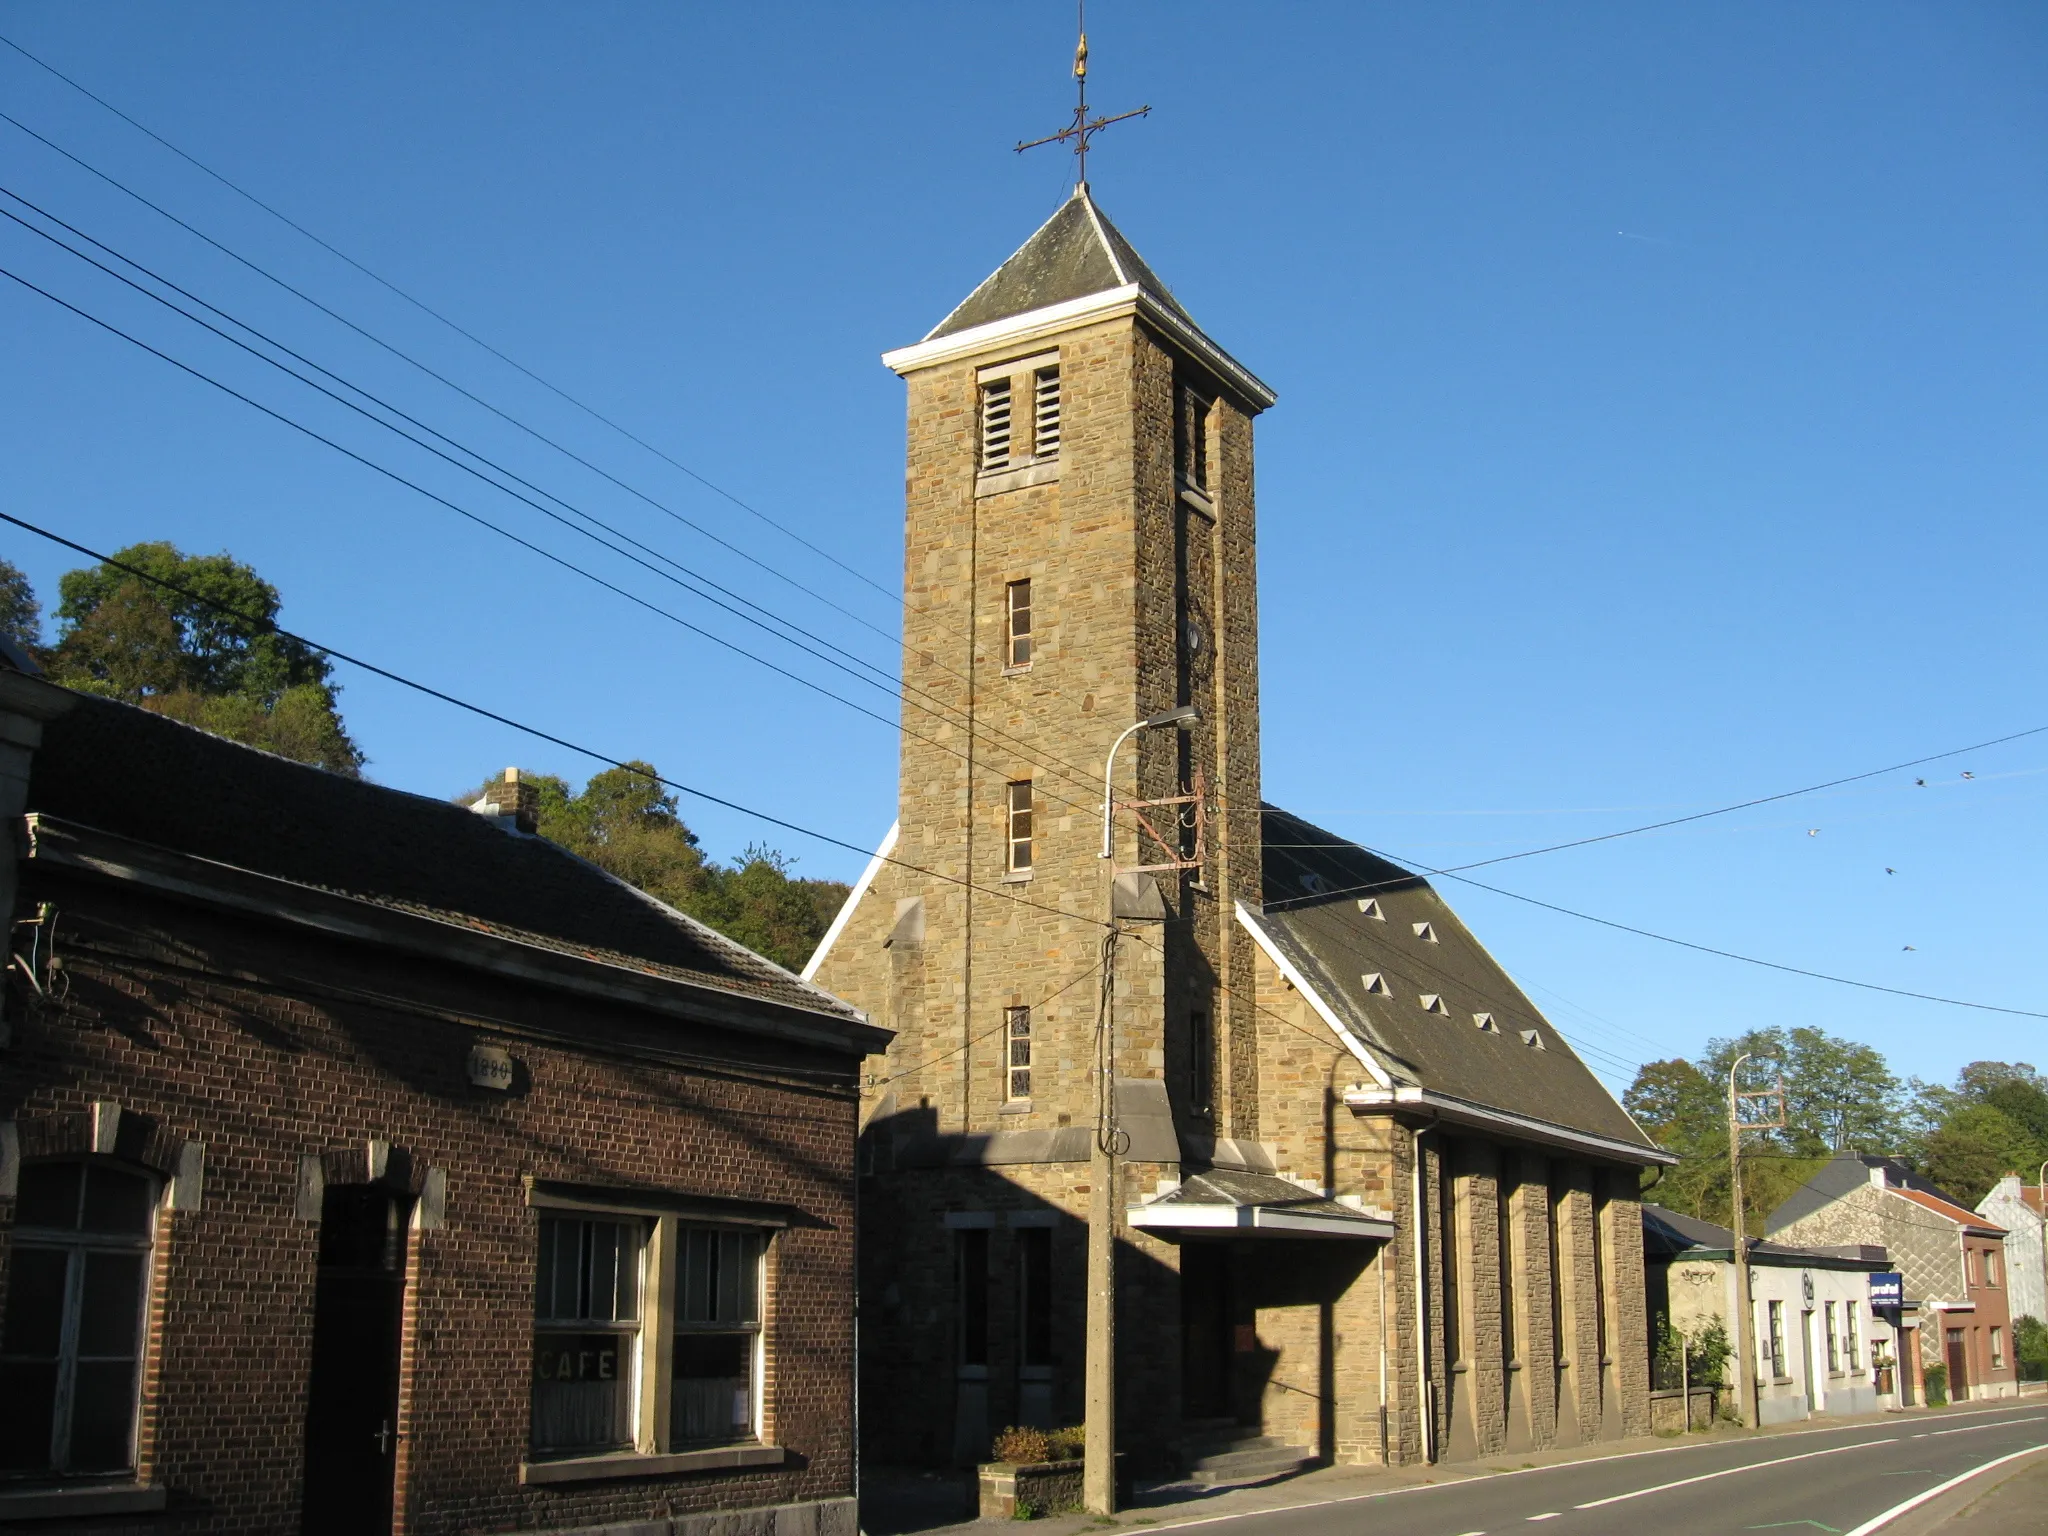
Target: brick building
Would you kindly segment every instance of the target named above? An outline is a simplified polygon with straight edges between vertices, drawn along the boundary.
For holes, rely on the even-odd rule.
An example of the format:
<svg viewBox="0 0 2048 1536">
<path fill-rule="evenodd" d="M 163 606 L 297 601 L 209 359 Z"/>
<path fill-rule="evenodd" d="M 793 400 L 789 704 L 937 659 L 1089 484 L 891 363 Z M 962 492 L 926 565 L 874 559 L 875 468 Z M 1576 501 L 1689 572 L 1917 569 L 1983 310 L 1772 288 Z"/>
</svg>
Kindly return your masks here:
<svg viewBox="0 0 2048 1536">
<path fill-rule="evenodd" d="M 472 810 L 337 777 L 214 738 L 154 715 L 0 672 L 0 785 L 8 835 L 0 875 L 15 918 L 0 1059 L 0 1521 L 64 1516 L 62 1528 L 191 1532 L 570 1531 L 631 1521 L 636 1531 L 749 1533 L 854 1532 L 852 1280 L 857 1063 L 887 1041 L 853 1009 L 537 837 L 513 773 Z"/>
<path fill-rule="evenodd" d="M 1648 1422 L 1638 1170 L 1665 1159 L 1423 880 L 1261 802 L 1252 423 L 1273 393 L 1202 331 L 1083 189 L 925 339 L 885 358 L 908 384 L 906 709 L 897 822 L 806 971 L 896 1032 L 866 1071 L 862 1352 L 865 1454 L 884 1462 L 976 1461 L 1003 1423 L 1073 1424 L 1082 1416 L 1084 1251 L 1099 1028 L 1106 1018 L 1122 1183 L 1117 1277 L 1119 1438 L 1142 1464 L 1413 1460 L 1643 1433 Z M 1114 761 L 1113 859 L 1104 857 L 1104 759 Z"/>
<path fill-rule="evenodd" d="M 2017 1393 L 2016 1359 L 2005 1260 L 2006 1231 L 1893 1159 L 1847 1151 L 1838 1154 L 1766 1218 L 1766 1233 L 1777 1241 L 1801 1244 L 1882 1244 L 1904 1279 L 1906 1297 L 1919 1304 L 1917 1354 L 1921 1367 L 1943 1366 L 1952 1400 L 2009 1397 Z"/>
</svg>

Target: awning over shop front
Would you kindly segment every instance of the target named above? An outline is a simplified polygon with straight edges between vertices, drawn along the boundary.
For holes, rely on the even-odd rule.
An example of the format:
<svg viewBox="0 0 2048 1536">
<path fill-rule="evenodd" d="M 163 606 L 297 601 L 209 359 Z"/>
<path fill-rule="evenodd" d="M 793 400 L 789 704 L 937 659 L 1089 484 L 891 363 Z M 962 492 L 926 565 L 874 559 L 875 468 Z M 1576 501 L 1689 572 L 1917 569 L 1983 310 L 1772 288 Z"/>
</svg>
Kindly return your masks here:
<svg viewBox="0 0 2048 1536">
<path fill-rule="evenodd" d="M 1127 1209 L 1126 1220 L 1131 1226 L 1152 1231 L 1201 1236 L 1385 1240 L 1395 1233 L 1390 1213 L 1365 1209 L 1324 1197 L 1291 1181 L 1270 1175 L 1213 1169 L 1186 1177 L 1178 1187 L 1150 1201 Z"/>
</svg>

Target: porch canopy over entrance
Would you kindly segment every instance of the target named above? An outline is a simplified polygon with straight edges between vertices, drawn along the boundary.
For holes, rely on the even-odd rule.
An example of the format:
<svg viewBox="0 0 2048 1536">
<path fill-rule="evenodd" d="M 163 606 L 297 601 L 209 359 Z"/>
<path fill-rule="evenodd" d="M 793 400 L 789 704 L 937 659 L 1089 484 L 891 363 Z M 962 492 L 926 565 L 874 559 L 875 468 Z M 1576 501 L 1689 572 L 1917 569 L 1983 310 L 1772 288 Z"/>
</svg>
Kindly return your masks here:
<svg viewBox="0 0 2048 1536">
<path fill-rule="evenodd" d="M 1386 1240 L 1395 1234 L 1390 1214 L 1369 1211 L 1323 1196 L 1281 1177 L 1240 1171 L 1213 1169 L 1187 1176 L 1177 1188 L 1144 1204 L 1127 1208 L 1126 1219 L 1131 1226 L 1157 1232 L 1201 1236 Z"/>
</svg>

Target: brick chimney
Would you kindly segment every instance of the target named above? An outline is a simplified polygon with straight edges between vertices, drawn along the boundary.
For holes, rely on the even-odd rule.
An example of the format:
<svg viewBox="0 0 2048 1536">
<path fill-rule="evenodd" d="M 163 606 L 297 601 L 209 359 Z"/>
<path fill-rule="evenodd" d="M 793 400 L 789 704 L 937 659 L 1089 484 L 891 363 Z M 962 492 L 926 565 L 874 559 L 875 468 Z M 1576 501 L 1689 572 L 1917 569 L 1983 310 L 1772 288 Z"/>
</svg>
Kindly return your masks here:
<svg viewBox="0 0 2048 1536">
<path fill-rule="evenodd" d="M 510 818 L 517 831 L 530 835 L 537 832 L 539 792 L 538 786 L 523 778 L 517 766 L 507 768 L 501 778 L 492 780 L 486 787 L 482 798 L 471 807 L 480 813 L 503 819 Z"/>
</svg>

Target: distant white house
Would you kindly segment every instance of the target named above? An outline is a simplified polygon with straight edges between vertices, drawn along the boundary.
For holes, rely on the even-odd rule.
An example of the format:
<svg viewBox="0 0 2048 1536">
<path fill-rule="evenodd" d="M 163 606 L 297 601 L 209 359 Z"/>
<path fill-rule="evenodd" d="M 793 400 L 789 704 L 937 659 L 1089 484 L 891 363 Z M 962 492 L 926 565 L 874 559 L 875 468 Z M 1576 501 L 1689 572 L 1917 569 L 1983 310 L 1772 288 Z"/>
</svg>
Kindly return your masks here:
<svg viewBox="0 0 2048 1536">
<path fill-rule="evenodd" d="M 2044 1222 L 2041 1187 L 2024 1181 L 2019 1174 L 2007 1174 L 1977 1206 L 1977 1212 L 2008 1232 L 2005 1248 L 2010 1313 L 2015 1320 L 2025 1315 L 2048 1323 L 2048 1250 L 2044 1250 Z"/>
<path fill-rule="evenodd" d="M 1863 1414 L 1900 1406 L 1900 1338 L 1891 1321 L 1870 1306 L 1870 1274 L 1888 1271 L 1891 1264 L 1882 1246 L 1853 1245 L 1813 1248 L 1748 1239 L 1758 1419 L 1768 1426 L 1813 1417 Z M 1643 1208 L 1648 1303 L 1653 1313 L 1661 1311 L 1675 1330 L 1694 1336 L 1711 1323 L 1720 1323 L 1733 1344 L 1736 1273 L 1730 1230 L 1648 1203 Z"/>
</svg>

